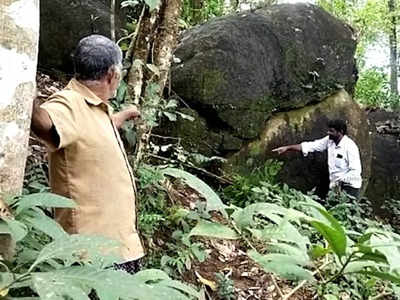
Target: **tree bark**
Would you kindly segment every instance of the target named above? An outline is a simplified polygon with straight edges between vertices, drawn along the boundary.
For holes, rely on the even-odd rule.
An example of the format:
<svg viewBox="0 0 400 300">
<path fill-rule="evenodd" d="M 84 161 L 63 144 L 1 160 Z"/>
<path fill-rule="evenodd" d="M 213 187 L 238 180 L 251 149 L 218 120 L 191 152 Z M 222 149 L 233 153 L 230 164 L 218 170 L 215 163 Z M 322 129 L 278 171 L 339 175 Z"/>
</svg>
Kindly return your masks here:
<svg viewBox="0 0 400 300">
<path fill-rule="evenodd" d="M 397 62 L 397 19 L 395 15 L 396 5 L 395 0 L 388 0 L 388 8 L 390 16 L 390 30 L 389 34 L 390 56 L 390 82 L 391 92 L 394 96 L 398 94 L 398 74 L 397 67 L 398 69 Z"/>
<path fill-rule="evenodd" d="M 182 0 L 161 0 L 161 6 L 151 12 L 146 8 L 140 18 L 138 32 L 132 40 L 128 52 L 127 58 L 132 65 L 128 73 L 128 90 L 133 103 L 139 104 L 145 90 L 148 81 L 155 82 L 159 85 L 159 91 L 161 96 L 167 80 L 174 50 L 177 43 L 178 29 L 178 20 L 182 5 Z M 138 143 L 136 147 L 134 168 L 137 168 L 149 139 L 151 129 L 144 124 L 140 124 L 137 129 Z M 145 64 L 154 64 L 158 69 L 158 74 L 155 74 L 150 71 L 146 71 Z"/>
<path fill-rule="evenodd" d="M 176 47 L 179 28 L 178 21 L 181 12 L 182 0 L 168 0 L 162 2 L 159 15 L 160 17 L 160 22 L 154 47 L 154 63 L 158 68 L 160 73 L 158 83 L 161 91 L 163 90 L 167 81 L 173 55 L 173 51 Z"/>
<path fill-rule="evenodd" d="M 32 102 L 35 95 L 39 29 L 39 0 L 1 0 L 0 5 L 0 87 L 1 92 L 0 103 L 0 212 L 2 216 L 7 215 L 7 209 L 3 200 L 5 196 L 20 194 L 22 189 L 26 159 L 28 154 L 28 144 Z M 10 251 L 10 246 L 1 249 L 0 256 L 8 258 Z M 13 245 L 4 241 L 5 235 L 0 233 L 2 245 Z"/>
</svg>

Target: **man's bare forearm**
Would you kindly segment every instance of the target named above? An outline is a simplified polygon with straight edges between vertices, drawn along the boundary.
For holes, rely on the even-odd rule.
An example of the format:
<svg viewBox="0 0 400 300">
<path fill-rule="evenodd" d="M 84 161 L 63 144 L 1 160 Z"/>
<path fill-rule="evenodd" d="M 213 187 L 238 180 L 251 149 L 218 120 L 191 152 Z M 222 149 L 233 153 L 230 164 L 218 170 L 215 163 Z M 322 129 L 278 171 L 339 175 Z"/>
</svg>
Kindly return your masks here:
<svg viewBox="0 0 400 300">
<path fill-rule="evenodd" d="M 112 117 L 114 124 L 118 129 L 121 128 L 121 127 L 125 121 L 130 120 L 136 119 L 136 118 L 140 117 L 140 113 L 135 105 L 131 107 L 124 110 L 114 114 Z"/>
</svg>

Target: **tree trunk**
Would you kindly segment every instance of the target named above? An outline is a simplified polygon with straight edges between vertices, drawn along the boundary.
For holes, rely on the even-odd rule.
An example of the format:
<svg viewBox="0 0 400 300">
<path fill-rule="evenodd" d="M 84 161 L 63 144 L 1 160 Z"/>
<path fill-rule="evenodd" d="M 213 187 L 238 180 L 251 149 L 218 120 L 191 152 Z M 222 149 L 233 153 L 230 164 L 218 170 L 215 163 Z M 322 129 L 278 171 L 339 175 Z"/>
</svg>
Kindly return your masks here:
<svg viewBox="0 0 400 300">
<path fill-rule="evenodd" d="M 182 4 L 182 0 L 161 0 L 160 7 L 151 12 L 145 7 L 138 22 L 138 31 L 132 40 L 126 57 L 131 64 L 131 67 L 128 73 L 128 89 L 130 96 L 135 104 L 139 104 L 145 90 L 147 81 L 156 82 L 159 86 L 159 91 L 161 95 L 168 79 L 168 76 L 174 49 L 177 43 L 178 29 L 178 19 L 180 15 Z M 151 130 L 144 124 L 140 124 L 137 129 L 138 142 L 136 149 L 134 168 L 137 168 L 139 162 L 142 158 L 143 153 L 148 142 Z M 154 74 L 151 70 L 146 72 L 145 64 L 154 64 L 158 69 L 158 74 Z M 131 58 L 132 53 L 134 58 L 133 62 Z"/>
<path fill-rule="evenodd" d="M 1 93 L 0 102 L 0 213 L 4 216 L 7 212 L 3 200 L 5 196 L 20 194 L 22 187 L 26 160 L 28 153 L 28 144 L 32 102 L 35 95 L 36 82 L 35 78 L 36 74 L 39 31 L 39 0 L 0 0 L 0 89 Z M 0 256 L 7 257 L 7 253 L 0 253 Z"/>
<path fill-rule="evenodd" d="M 388 0 L 388 8 L 390 16 L 390 30 L 389 34 L 390 56 L 390 82 L 391 92 L 394 96 L 398 94 L 398 74 L 397 67 L 398 69 L 397 62 L 397 19 L 395 15 L 396 5 L 395 0 Z"/>
<path fill-rule="evenodd" d="M 160 74 L 158 80 L 161 93 L 164 88 L 167 81 L 173 55 L 173 51 L 177 44 L 178 31 L 179 29 L 178 21 L 181 11 L 182 0 L 168 0 L 162 2 L 159 15 L 160 17 L 160 23 L 158 27 L 157 39 L 155 39 L 154 52 L 154 64 L 158 67 Z"/>
</svg>

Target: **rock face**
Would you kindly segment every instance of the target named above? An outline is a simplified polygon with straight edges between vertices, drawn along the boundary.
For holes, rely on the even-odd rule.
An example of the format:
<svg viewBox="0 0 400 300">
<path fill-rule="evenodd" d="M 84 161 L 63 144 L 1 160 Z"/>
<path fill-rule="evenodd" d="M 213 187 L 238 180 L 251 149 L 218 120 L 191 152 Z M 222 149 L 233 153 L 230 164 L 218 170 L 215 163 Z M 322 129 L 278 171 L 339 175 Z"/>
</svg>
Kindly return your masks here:
<svg viewBox="0 0 400 300">
<path fill-rule="evenodd" d="M 40 32 L 39 55 L 39 65 L 47 69 L 54 69 L 63 71 L 68 73 L 72 72 L 72 67 L 70 55 L 77 43 L 83 37 L 95 33 L 104 35 L 110 38 L 110 0 L 40 0 Z M 115 9 L 116 7 L 116 27 L 117 35 L 119 35 L 119 30 L 124 23 L 124 16 L 120 10 L 120 0 L 116 0 Z"/>
<path fill-rule="evenodd" d="M 379 110 L 368 113 L 368 118 L 371 124 L 373 135 L 373 143 L 372 145 L 373 153 L 371 165 L 371 177 L 368 188 L 365 195 L 378 207 L 383 204 L 385 199 L 400 199 L 400 161 L 397 159 L 400 152 L 399 135 L 400 131 L 400 121 L 398 118 L 398 113 Z"/>
<path fill-rule="evenodd" d="M 348 136 L 352 138 L 359 147 L 362 164 L 363 188 L 366 188 L 370 174 L 371 150 L 371 140 L 368 129 L 368 124 L 365 112 L 351 98 L 348 93 L 343 90 L 327 98 L 318 104 L 310 105 L 300 109 L 274 114 L 268 121 L 259 139 L 252 142 L 229 158 L 229 169 L 244 174 L 258 167 L 262 167 L 267 159 L 274 158 L 285 162 L 279 175 L 284 182 L 303 191 L 308 191 L 315 187 L 318 195 L 323 196 L 328 191 L 329 181 L 326 151 L 322 153 L 312 153 L 305 157 L 300 153 L 289 153 L 279 156 L 270 151 L 274 148 L 282 145 L 299 143 L 303 141 L 309 141 L 326 136 L 328 119 L 342 118 L 348 121 Z"/>
<path fill-rule="evenodd" d="M 352 93 L 357 75 L 354 58 L 356 44 L 352 29 L 316 6 L 308 4 L 285 4 L 216 19 L 186 33 L 174 55 L 182 61 L 172 67 L 172 88 L 195 112 L 191 113 L 198 116 L 200 126 L 191 126 L 191 134 L 186 134 L 191 140 L 187 143 L 197 145 L 194 149 L 223 155 L 237 151 L 247 142 L 258 137 L 265 127 L 265 123 L 271 116 L 273 112 L 303 107 L 308 104 L 318 102 L 341 87 Z M 182 125 L 179 131 L 180 133 L 188 126 Z"/>
</svg>

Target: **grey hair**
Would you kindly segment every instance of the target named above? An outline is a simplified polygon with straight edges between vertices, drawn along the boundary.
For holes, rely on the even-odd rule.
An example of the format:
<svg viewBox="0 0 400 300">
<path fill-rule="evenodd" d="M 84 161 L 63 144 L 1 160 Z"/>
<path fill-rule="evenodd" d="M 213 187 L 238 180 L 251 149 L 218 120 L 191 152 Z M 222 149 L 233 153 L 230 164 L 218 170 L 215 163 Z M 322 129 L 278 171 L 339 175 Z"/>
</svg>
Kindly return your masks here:
<svg viewBox="0 0 400 300">
<path fill-rule="evenodd" d="M 119 70 L 122 62 L 122 53 L 119 47 L 112 41 L 106 37 L 99 35 L 91 35 L 80 40 L 73 54 L 73 61 L 75 76 L 76 79 L 81 80 L 86 80 L 90 81 L 102 79 L 111 68 Z"/>
</svg>

